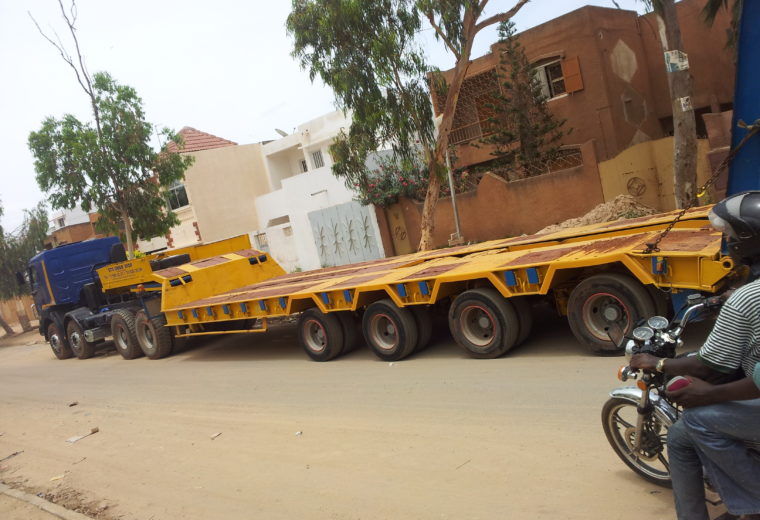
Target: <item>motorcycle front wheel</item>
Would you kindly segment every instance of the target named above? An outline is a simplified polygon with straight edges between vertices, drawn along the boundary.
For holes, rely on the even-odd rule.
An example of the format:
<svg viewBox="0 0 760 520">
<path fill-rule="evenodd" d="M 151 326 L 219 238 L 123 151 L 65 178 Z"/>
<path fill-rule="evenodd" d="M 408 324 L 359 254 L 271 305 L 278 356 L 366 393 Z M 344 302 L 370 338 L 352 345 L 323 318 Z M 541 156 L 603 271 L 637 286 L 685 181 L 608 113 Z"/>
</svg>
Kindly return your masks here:
<svg viewBox="0 0 760 520">
<path fill-rule="evenodd" d="M 648 414 L 644 423 L 642 444 L 638 450 L 634 449 L 636 437 L 635 431 L 638 414 L 636 402 L 614 396 L 606 402 L 602 410 L 602 422 L 604 431 L 608 441 L 621 460 L 635 472 L 648 481 L 663 487 L 672 487 L 666 450 L 667 432 L 669 425 L 663 423 L 652 413 Z"/>
</svg>

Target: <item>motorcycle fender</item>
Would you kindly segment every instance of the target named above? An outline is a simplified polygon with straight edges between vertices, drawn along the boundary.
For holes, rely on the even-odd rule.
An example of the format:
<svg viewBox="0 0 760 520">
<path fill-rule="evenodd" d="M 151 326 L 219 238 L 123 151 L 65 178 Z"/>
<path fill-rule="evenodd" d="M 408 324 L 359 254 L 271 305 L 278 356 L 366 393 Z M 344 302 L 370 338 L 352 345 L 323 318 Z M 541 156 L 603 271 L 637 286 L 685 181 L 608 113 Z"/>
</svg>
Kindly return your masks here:
<svg viewBox="0 0 760 520">
<path fill-rule="evenodd" d="M 677 410 L 668 402 L 657 394 L 650 392 L 650 401 L 654 408 L 655 415 L 657 416 L 658 420 L 669 427 L 677 421 Z M 636 387 L 621 387 L 610 392 L 610 397 L 623 399 L 629 401 L 633 404 L 638 405 L 641 401 L 643 391 Z"/>
</svg>

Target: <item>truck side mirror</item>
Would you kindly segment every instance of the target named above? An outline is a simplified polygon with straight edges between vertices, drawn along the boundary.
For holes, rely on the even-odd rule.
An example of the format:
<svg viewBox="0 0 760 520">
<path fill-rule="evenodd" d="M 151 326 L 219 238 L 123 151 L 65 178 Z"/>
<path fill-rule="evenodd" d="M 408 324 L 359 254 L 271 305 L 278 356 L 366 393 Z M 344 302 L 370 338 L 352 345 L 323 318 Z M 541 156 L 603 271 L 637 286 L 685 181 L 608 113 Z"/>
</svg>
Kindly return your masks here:
<svg viewBox="0 0 760 520">
<path fill-rule="evenodd" d="M 24 276 L 22 272 L 17 272 L 15 273 L 17 284 L 21 287 L 22 287 L 27 284 Z"/>
</svg>

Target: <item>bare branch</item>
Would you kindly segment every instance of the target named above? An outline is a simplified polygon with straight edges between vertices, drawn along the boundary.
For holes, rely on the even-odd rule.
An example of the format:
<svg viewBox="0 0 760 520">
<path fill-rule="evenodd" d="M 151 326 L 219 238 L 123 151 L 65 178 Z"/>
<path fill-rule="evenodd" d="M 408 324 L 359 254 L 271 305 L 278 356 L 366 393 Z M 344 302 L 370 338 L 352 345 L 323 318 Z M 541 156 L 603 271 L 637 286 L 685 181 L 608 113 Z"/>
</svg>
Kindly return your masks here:
<svg viewBox="0 0 760 520">
<path fill-rule="evenodd" d="M 475 34 L 484 28 L 497 23 L 506 21 L 512 18 L 529 0 L 519 0 L 517 4 L 512 8 L 508 11 L 494 15 L 482 21 L 475 26 L 474 34 Z"/>
<path fill-rule="evenodd" d="M 443 32 L 439 26 L 436 22 L 432 11 L 426 11 L 425 14 L 429 22 L 439 36 L 443 41 L 446 46 L 454 55 L 457 60 L 461 59 L 460 58 L 460 54 Z"/>
</svg>

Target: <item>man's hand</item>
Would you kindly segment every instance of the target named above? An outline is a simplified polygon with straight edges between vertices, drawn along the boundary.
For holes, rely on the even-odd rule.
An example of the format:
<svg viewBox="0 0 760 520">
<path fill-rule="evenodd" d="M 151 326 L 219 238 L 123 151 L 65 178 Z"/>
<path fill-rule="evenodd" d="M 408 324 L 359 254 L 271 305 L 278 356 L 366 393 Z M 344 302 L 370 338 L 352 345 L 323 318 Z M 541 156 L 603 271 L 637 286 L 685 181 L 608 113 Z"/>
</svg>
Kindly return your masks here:
<svg viewBox="0 0 760 520">
<path fill-rule="evenodd" d="M 661 359 L 649 354 L 642 353 L 638 354 L 634 354 L 631 358 L 629 365 L 631 368 L 647 370 L 647 371 L 654 372 L 656 371 L 656 364 Z"/>
<path fill-rule="evenodd" d="M 689 408 L 703 406 L 716 403 L 722 400 L 715 392 L 716 386 L 694 376 L 690 376 L 691 383 L 681 389 L 671 392 L 667 392 L 667 396 L 674 401 L 685 408 Z"/>
</svg>

